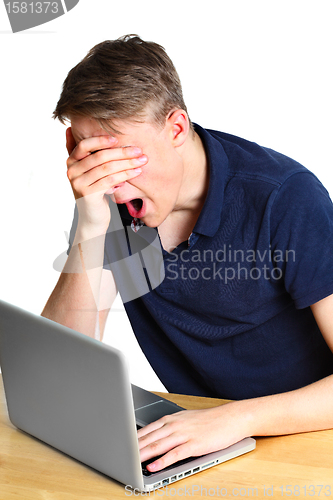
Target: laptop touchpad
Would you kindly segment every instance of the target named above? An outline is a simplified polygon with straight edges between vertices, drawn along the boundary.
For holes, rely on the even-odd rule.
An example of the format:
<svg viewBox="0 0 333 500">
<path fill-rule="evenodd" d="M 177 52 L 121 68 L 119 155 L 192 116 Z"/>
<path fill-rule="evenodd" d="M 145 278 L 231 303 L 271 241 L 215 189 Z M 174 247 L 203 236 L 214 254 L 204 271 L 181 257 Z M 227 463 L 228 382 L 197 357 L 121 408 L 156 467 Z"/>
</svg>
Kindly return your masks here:
<svg viewBox="0 0 333 500">
<path fill-rule="evenodd" d="M 165 415 L 171 414 L 176 412 L 183 411 L 183 408 L 178 407 L 173 404 L 166 401 L 157 401 L 157 402 L 135 410 L 135 414 L 137 423 L 144 426 L 148 424 L 157 420 Z"/>
</svg>

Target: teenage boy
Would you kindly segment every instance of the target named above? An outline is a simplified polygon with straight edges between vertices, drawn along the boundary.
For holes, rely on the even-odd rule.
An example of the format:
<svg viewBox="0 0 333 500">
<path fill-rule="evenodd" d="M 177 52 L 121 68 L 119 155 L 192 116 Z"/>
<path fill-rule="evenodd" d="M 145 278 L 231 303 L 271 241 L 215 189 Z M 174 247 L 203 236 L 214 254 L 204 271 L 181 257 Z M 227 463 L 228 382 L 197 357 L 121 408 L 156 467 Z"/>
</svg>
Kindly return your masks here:
<svg viewBox="0 0 333 500">
<path fill-rule="evenodd" d="M 111 273 L 104 256 L 115 251 L 108 234 L 119 234 L 119 226 L 110 230 L 114 208 L 118 205 L 122 231 L 128 235 L 150 228 L 162 245 L 165 278 L 149 291 L 125 302 L 125 307 L 137 339 L 153 368 L 169 391 L 231 399 L 235 401 L 213 409 L 181 412 L 161 419 L 138 431 L 142 461 L 163 455 L 149 466 L 150 471 L 156 471 L 178 460 L 224 448 L 250 435 L 277 435 L 333 428 L 333 206 L 327 192 L 314 175 L 293 160 L 256 144 L 224 133 L 207 130 L 191 123 L 183 99 L 179 78 L 172 63 L 162 47 L 134 36 L 99 44 L 68 74 L 54 116 L 72 123 L 67 130 L 68 176 L 75 196 L 77 210 L 68 260 L 42 315 L 89 335 L 101 338 L 110 306 L 118 288 L 124 288 L 120 272 Z"/>
</svg>

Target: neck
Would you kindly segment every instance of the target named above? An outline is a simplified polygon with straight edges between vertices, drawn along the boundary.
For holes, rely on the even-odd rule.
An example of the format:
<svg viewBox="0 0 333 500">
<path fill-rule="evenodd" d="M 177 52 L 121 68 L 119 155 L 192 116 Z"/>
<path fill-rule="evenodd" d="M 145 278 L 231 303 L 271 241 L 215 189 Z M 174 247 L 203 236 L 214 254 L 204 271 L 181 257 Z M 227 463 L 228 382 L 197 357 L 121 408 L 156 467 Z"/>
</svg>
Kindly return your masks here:
<svg viewBox="0 0 333 500">
<path fill-rule="evenodd" d="M 178 200 L 174 210 L 188 210 L 194 213 L 199 213 L 203 206 L 208 191 L 209 177 L 208 167 L 206 153 L 202 142 L 198 134 L 195 132 L 192 134 L 190 133 L 180 153 L 183 159 L 184 173 L 181 188 L 179 192 Z"/>
<path fill-rule="evenodd" d="M 183 164 L 183 177 L 176 204 L 173 210 L 158 228 L 163 248 L 170 252 L 182 242 L 186 241 L 189 237 L 195 225 L 205 201 L 206 196 L 208 189 L 208 169 L 206 155 L 203 145 L 199 136 L 195 133 L 188 136 L 182 148 L 182 150 L 177 152 L 181 156 Z"/>
</svg>

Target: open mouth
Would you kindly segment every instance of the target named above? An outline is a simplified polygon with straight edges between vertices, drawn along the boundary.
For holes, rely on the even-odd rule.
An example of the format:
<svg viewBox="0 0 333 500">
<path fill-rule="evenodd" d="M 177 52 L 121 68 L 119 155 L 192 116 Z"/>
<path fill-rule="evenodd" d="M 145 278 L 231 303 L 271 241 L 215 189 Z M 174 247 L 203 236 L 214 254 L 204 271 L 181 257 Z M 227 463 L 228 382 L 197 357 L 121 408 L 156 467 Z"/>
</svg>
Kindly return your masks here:
<svg viewBox="0 0 333 500">
<path fill-rule="evenodd" d="M 130 201 L 131 204 L 137 212 L 141 212 L 140 211 L 142 208 L 143 204 L 143 200 L 139 198 L 138 198 Z"/>
<path fill-rule="evenodd" d="M 145 211 L 143 199 L 140 198 L 136 198 L 126 203 L 127 208 L 129 213 L 132 217 L 139 218 L 144 216 Z"/>
</svg>

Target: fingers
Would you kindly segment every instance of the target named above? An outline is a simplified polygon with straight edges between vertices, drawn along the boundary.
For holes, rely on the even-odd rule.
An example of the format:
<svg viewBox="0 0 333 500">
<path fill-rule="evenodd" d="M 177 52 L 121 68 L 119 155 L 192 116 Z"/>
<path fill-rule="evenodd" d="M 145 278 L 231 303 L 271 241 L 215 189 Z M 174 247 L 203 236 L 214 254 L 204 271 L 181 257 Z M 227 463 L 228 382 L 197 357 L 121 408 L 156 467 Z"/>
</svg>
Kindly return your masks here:
<svg viewBox="0 0 333 500">
<path fill-rule="evenodd" d="M 90 179 L 87 185 L 87 181 L 81 176 L 76 179 L 72 181 L 72 185 L 74 192 L 79 194 L 78 198 L 79 197 L 85 196 L 99 192 L 104 193 L 112 194 L 115 187 L 116 186 L 123 183 L 128 180 L 132 179 L 138 176 L 142 173 L 142 168 L 138 168 L 134 169 L 129 169 L 113 174 L 98 175 L 95 171 L 93 177 L 96 177 L 96 180 Z"/>
<path fill-rule="evenodd" d="M 164 424 L 165 423 L 163 419 L 159 419 L 159 420 L 153 422 L 143 427 L 137 431 L 139 442 L 139 444 L 145 442 L 141 438 L 162 427 Z"/>
<path fill-rule="evenodd" d="M 91 137 L 81 141 L 74 147 L 67 161 L 67 175 L 71 183 L 76 198 L 92 194 L 98 191 L 112 193 L 113 187 L 137 176 L 142 172 L 141 167 L 148 162 L 148 157 L 142 154 L 142 150 L 137 147 L 114 147 L 117 143 L 117 139 L 111 136 Z M 69 128 L 66 134 L 68 151 L 70 151 L 75 141 Z"/>
<path fill-rule="evenodd" d="M 170 429 L 167 425 L 153 432 L 146 435 L 147 439 L 143 437 L 139 439 L 139 444 L 141 460 L 143 462 L 147 460 L 152 459 L 157 456 L 164 455 L 146 466 L 149 471 L 154 472 L 162 469 L 178 461 L 193 455 L 192 449 L 194 446 L 191 440 L 187 437 L 179 432 L 175 431 L 170 433 Z M 145 441 L 149 441 L 146 445 Z"/>
<path fill-rule="evenodd" d="M 91 154 L 97 151 L 114 147 L 118 142 L 116 138 L 110 135 L 103 135 L 101 136 L 95 136 L 84 139 L 77 144 L 75 148 L 71 153 L 69 159 L 71 163 L 82 160 Z"/>
<path fill-rule="evenodd" d="M 91 185 L 95 181 L 97 177 L 106 175 L 127 169 L 136 168 L 141 166 L 146 163 L 147 163 L 148 159 L 146 155 L 142 155 L 142 151 L 140 148 L 132 147 L 123 147 L 121 148 L 105 149 L 89 155 L 80 161 L 73 162 L 71 156 L 68 162 L 68 176 L 71 181 L 77 177 L 91 171 L 87 177 L 87 180 L 94 179 L 90 183 Z M 100 166 L 99 170 L 95 169 Z"/>
<path fill-rule="evenodd" d="M 175 447 L 158 459 L 149 464 L 146 468 L 151 472 L 155 472 L 163 469 L 179 461 L 194 455 L 190 452 L 190 447 L 188 443 Z"/>
<path fill-rule="evenodd" d="M 141 461 L 146 461 L 162 455 L 147 466 L 148 471 L 155 472 L 185 458 L 199 456 L 225 448 L 253 434 L 253 418 L 244 418 L 244 411 L 240 411 L 241 406 L 248 403 L 236 401 L 208 409 L 182 411 L 162 418 L 138 431 L 138 435 Z"/>
<path fill-rule="evenodd" d="M 178 422 L 164 416 L 163 418 L 144 427 L 138 431 L 139 445 L 141 460 L 143 462 L 157 456 L 166 454 L 153 462 L 146 467 L 152 472 L 159 470 L 170 465 L 175 462 L 191 455 L 191 449 L 190 440 L 184 430 L 179 428 Z"/>
<path fill-rule="evenodd" d="M 154 472 L 166 467 L 178 461 L 191 456 L 197 456 L 214 451 L 219 448 L 223 448 L 224 432 L 222 438 L 220 447 L 216 438 L 223 427 L 217 419 L 213 409 L 181 411 L 171 415 L 165 416 L 155 422 L 146 426 L 138 431 L 138 437 L 141 461 L 154 460 L 146 467 L 149 471 Z M 152 459 L 161 455 L 163 455 L 155 460 Z M 227 441 L 226 446 L 230 445 Z"/>
</svg>

